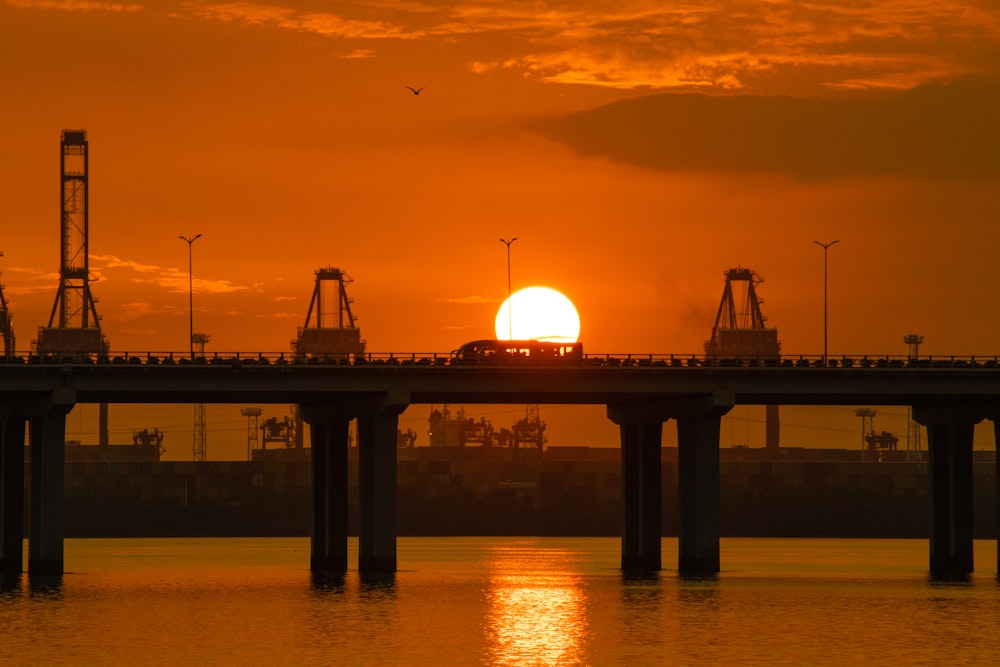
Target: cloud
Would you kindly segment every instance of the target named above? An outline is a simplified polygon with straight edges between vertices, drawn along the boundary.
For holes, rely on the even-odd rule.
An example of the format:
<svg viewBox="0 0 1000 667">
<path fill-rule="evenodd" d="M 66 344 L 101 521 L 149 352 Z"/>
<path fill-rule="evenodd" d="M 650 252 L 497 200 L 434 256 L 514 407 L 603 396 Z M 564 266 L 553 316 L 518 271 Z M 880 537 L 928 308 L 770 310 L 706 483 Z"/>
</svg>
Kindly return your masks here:
<svg viewBox="0 0 1000 667">
<path fill-rule="evenodd" d="M 152 265 L 147 265 L 136 262 L 132 260 L 125 260 L 113 255 L 101 255 L 91 254 L 89 258 L 91 262 L 104 262 L 104 268 L 127 268 L 142 273 L 160 272 L 160 267 Z"/>
<path fill-rule="evenodd" d="M 1000 179 L 1000 126 L 994 120 L 1000 104 L 1000 81 L 966 81 L 949 85 L 923 86 L 914 90 L 876 96 L 831 99 L 749 95 L 721 96 L 670 93 L 646 96 L 535 123 L 532 127 L 544 136 L 569 145 L 581 154 L 658 170 L 677 171 L 753 171 L 791 174 L 808 179 L 860 175 L 893 175 L 949 179 Z"/>
<path fill-rule="evenodd" d="M 127 3 L 105 2 L 94 0 L 6 0 L 6 4 L 20 8 L 81 12 L 96 11 L 119 12 L 138 12 L 143 10 L 142 5 L 137 3 Z"/>
<path fill-rule="evenodd" d="M 583 84 L 625 89 L 668 88 L 694 90 L 773 89 L 777 84 L 787 91 L 809 82 L 817 88 L 859 87 L 897 89 L 937 80 L 997 71 L 1000 60 L 1000 11 L 962 1 L 901 0 L 883 3 L 797 2 L 790 0 L 713 0 L 686 4 L 635 1 L 626 3 L 584 2 L 560 6 L 519 3 L 466 3 L 453 10 L 472 30 L 504 32 L 515 46 L 494 59 L 478 58 L 468 65 L 473 72 L 486 73 L 501 69 L 522 71 L 527 77 L 554 83 Z"/>
<path fill-rule="evenodd" d="M 58 286 L 60 277 L 57 272 L 44 272 L 31 267 L 5 267 L 4 273 L 10 282 L 4 281 L 3 291 L 6 296 L 24 296 L 50 290 L 54 298 Z"/>
<path fill-rule="evenodd" d="M 454 297 L 439 299 L 435 301 L 446 303 L 465 304 L 472 304 L 495 303 L 499 300 L 495 298 L 478 296 L 466 296 L 464 297 Z"/>
<path fill-rule="evenodd" d="M 483 75 L 501 70 L 517 72 L 530 80 L 621 89 L 750 90 L 761 92 L 856 89 L 903 89 L 926 83 L 1000 71 L 1000 12 L 994 4 L 969 0 L 900 0 L 848 3 L 837 0 L 817 0 L 805 3 L 788 0 L 707 0 L 685 3 L 664 3 L 657 0 L 584 0 L 564 4 L 493 0 L 444 3 L 387 0 L 370 3 L 272 2 L 241 1 L 214 3 L 185 1 L 167 11 L 176 20 L 192 19 L 310 34 L 347 43 L 341 59 L 362 60 L 375 57 L 376 49 L 366 44 L 432 41 L 477 44 L 475 56 L 468 59 L 468 70 Z M 155 12 L 158 5 L 87 0 L 7 0 L 7 4 L 21 8 L 73 11 Z"/>
<path fill-rule="evenodd" d="M 259 313 L 255 315 L 256 318 L 265 319 L 300 319 L 304 316 L 300 313 L 282 312 L 269 312 L 267 313 Z"/>
<path fill-rule="evenodd" d="M 189 13 L 196 17 L 227 22 L 236 22 L 253 26 L 268 25 L 282 29 L 344 39 L 408 39 L 413 37 L 406 28 L 388 21 L 345 18 L 337 14 L 319 11 L 301 11 L 294 8 L 248 2 L 234 2 L 212 5 L 192 4 L 188 6 Z"/>
<path fill-rule="evenodd" d="M 340 57 L 344 59 L 364 59 L 376 57 L 376 51 L 369 49 L 356 49 Z"/>
<path fill-rule="evenodd" d="M 188 273 L 173 267 L 165 268 L 160 266 L 144 264 L 112 255 L 91 255 L 90 256 L 91 263 L 91 282 L 108 280 L 104 273 L 110 270 L 122 269 L 136 274 L 129 279 L 133 282 L 143 284 L 152 284 L 173 293 L 187 293 L 189 288 L 196 293 L 227 293 L 249 291 L 251 286 L 235 284 L 228 280 L 222 280 L 194 277 L 190 284 Z"/>
<path fill-rule="evenodd" d="M 127 321 L 159 312 L 164 311 L 155 307 L 150 303 L 146 302 L 132 302 L 120 305 L 115 311 L 115 318 L 119 321 Z"/>
</svg>

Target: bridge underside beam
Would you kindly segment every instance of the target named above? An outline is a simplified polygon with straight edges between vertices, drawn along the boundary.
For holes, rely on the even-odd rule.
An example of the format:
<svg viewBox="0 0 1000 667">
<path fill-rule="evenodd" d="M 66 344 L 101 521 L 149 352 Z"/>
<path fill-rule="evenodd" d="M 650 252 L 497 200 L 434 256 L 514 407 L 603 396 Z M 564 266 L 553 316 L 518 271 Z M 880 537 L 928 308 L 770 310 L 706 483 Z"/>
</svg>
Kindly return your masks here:
<svg viewBox="0 0 1000 667">
<path fill-rule="evenodd" d="M 25 434 L 26 418 L 0 408 L 0 575 L 20 575 L 23 569 L 24 510 Z"/>
</svg>

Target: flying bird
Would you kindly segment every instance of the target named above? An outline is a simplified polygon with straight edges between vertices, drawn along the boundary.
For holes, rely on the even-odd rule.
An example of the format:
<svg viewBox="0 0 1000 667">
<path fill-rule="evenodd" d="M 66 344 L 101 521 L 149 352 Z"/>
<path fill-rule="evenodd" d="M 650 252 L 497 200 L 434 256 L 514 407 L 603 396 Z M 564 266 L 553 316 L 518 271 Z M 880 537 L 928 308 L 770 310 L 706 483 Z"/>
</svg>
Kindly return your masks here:
<svg viewBox="0 0 1000 667">
<path fill-rule="evenodd" d="M 411 91 L 414 95 L 419 95 L 420 93 L 424 88 L 423 86 L 419 88 L 415 89 L 413 87 L 406 85 L 408 86 L 404 86 Z"/>
</svg>

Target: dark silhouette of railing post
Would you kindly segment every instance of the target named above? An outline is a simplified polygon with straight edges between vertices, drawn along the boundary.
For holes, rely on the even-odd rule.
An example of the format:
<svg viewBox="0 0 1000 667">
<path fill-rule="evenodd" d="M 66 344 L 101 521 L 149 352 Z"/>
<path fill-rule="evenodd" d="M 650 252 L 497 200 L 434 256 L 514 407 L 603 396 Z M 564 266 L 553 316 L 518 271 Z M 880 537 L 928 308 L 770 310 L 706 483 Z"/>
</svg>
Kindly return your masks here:
<svg viewBox="0 0 1000 667">
<path fill-rule="evenodd" d="M 0 405 L 0 575 L 20 575 L 23 569 L 24 509 L 24 498 L 25 486 L 24 482 L 25 464 L 24 454 L 26 418 L 17 409 L 16 405 Z"/>
<path fill-rule="evenodd" d="M 75 392 L 67 389 L 54 391 L 42 409 L 30 412 L 29 427 L 31 454 L 30 472 L 31 478 L 28 574 L 51 575 L 62 575 L 64 566 L 65 455 L 65 432 L 66 416 L 75 404 Z"/>
<path fill-rule="evenodd" d="M 338 405 L 301 405 L 298 412 L 310 426 L 311 441 L 312 517 L 310 567 L 313 572 L 341 574 L 348 569 L 348 556 L 349 476 L 348 451 L 351 414 Z"/>
<path fill-rule="evenodd" d="M 950 406 L 914 406 L 914 420 L 927 428 L 928 441 L 931 506 L 930 549 L 930 572 L 933 577 L 943 579 L 962 579 L 973 571 L 973 444 L 974 426 L 984 417 L 980 406 Z"/>
</svg>

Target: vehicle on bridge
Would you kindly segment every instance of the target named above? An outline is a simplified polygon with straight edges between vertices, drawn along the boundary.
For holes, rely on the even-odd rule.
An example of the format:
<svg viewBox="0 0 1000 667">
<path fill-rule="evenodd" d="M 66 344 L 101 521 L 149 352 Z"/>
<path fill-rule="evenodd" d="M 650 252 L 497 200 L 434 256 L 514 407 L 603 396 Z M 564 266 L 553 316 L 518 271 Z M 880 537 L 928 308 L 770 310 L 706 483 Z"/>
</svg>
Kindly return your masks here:
<svg viewBox="0 0 1000 667">
<path fill-rule="evenodd" d="M 452 353 L 453 363 L 463 364 L 540 362 L 566 360 L 583 360 L 583 347 L 581 342 L 563 342 L 536 340 L 497 340 L 485 339 L 465 343 Z"/>
</svg>

